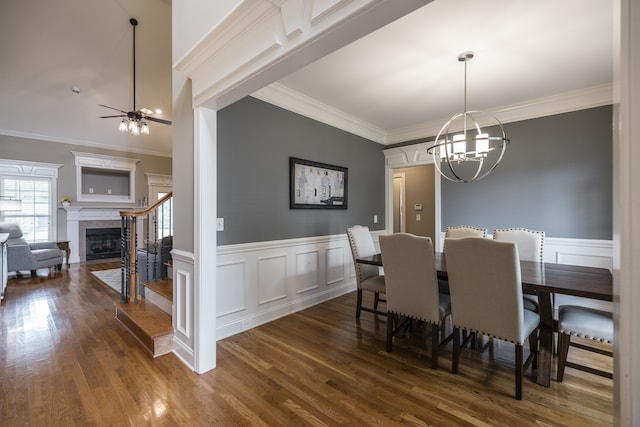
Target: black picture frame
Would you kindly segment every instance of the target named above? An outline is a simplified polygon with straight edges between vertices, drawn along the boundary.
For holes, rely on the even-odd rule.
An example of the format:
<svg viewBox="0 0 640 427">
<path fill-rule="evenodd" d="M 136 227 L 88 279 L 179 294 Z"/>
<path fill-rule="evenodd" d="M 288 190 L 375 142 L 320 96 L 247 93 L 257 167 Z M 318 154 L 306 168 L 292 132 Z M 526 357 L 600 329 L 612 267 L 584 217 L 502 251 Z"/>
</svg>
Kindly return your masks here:
<svg viewBox="0 0 640 427">
<path fill-rule="evenodd" d="M 290 209 L 348 209 L 348 168 L 298 158 L 290 157 Z"/>
</svg>

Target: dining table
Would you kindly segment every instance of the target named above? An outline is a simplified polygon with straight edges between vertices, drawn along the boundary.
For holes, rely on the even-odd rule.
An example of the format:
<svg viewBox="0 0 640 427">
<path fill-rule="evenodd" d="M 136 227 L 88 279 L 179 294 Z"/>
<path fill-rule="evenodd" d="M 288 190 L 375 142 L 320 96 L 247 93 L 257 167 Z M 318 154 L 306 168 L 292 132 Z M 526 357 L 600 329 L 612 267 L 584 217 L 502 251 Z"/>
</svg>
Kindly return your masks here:
<svg viewBox="0 0 640 427">
<path fill-rule="evenodd" d="M 551 385 L 552 362 L 553 356 L 554 320 L 553 294 L 560 294 L 587 298 L 604 301 L 613 301 L 613 280 L 611 271 L 604 268 L 520 260 L 520 266 L 523 291 L 533 292 L 538 296 L 540 322 L 539 333 L 539 345 L 537 361 L 537 383 L 547 387 Z M 445 254 L 438 251 L 435 255 L 435 262 L 438 278 L 447 280 L 447 271 Z M 378 253 L 370 256 L 357 258 L 355 262 L 383 267 L 382 255 Z"/>
</svg>

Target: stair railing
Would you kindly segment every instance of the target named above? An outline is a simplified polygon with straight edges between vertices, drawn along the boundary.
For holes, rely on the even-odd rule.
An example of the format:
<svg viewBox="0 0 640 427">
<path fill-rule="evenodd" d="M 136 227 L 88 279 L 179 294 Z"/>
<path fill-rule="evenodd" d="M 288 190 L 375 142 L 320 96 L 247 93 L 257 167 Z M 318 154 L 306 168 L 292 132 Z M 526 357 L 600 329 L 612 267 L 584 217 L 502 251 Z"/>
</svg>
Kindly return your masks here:
<svg viewBox="0 0 640 427">
<path fill-rule="evenodd" d="M 158 272 L 166 271 L 166 266 L 162 265 L 162 259 L 169 259 L 169 253 L 172 247 L 173 225 L 173 206 L 172 191 L 147 208 L 137 211 L 121 211 L 121 303 L 130 303 L 132 298 L 137 303 L 141 297 L 140 274 L 140 268 L 144 268 L 146 272 L 146 279 L 159 280 Z M 140 265 L 138 254 L 138 249 L 147 256 L 145 265 Z M 143 243 L 143 247 L 138 247 L 139 240 Z"/>
</svg>

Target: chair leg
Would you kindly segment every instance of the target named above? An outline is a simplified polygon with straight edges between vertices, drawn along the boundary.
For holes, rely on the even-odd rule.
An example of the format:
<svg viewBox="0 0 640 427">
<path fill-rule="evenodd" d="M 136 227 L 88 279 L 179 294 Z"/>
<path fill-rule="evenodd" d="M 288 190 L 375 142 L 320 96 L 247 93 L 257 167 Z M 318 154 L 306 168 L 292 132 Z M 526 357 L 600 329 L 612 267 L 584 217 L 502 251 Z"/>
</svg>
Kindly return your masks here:
<svg viewBox="0 0 640 427">
<path fill-rule="evenodd" d="M 522 400 L 522 390 L 523 368 L 523 346 L 519 344 L 516 344 L 515 353 L 516 359 L 515 363 L 516 367 L 515 381 L 516 395 L 516 400 Z"/>
<path fill-rule="evenodd" d="M 537 335 L 537 330 L 535 330 L 530 334 L 529 339 L 530 354 L 535 354 L 534 358 L 532 360 L 531 365 L 533 370 L 537 369 L 537 350 L 538 346 Z"/>
<path fill-rule="evenodd" d="M 453 343 L 452 366 L 452 373 L 457 375 L 459 366 L 460 346 L 460 329 L 453 327 Z"/>
<path fill-rule="evenodd" d="M 36 277 L 37 275 L 37 270 L 30 270 L 31 275 L 32 277 Z"/>
<path fill-rule="evenodd" d="M 379 297 L 379 292 L 375 292 L 374 299 L 374 309 L 376 310 L 378 309 Z"/>
<path fill-rule="evenodd" d="M 362 289 L 357 289 L 357 299 L 356 314 L 356 318 L 359 318 L 361 313 L 362 301 Z"/>
<path fill-rule="evenodd" d="M 562 382 L 569 348 L 570 344 L 570 335 L 563 333 L 558 333 L 558 353 L 557 376 L 557 382 Z"/>
<path fill-rule="evenodd" d="M 438 364 L 439 342 L 439 337 L 440 327 L 438 323 L 433 323 L 432 326 L 432 369 L 438 369 Z"/>
<path fill-rule="evenodd" d="M 388 313 L 387 326 L 386 349 L 387 353 L 392 351 L 392 347 L 393 335 L 395 325 L 398 321 L 398 317 L 397 314 L 393 313 Z"/>
</svg>

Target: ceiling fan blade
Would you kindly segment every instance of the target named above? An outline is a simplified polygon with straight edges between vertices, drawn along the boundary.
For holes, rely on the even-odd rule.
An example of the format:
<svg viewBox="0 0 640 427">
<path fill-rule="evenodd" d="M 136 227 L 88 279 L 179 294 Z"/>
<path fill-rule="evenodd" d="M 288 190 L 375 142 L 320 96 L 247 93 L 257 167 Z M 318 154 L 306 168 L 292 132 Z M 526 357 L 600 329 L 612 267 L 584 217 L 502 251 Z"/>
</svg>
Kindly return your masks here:
<svg viewBox="0 0 640 427">
<path fill-rule="evenodd" d="M 167 120 L 161 119 L 156 118 L 148 116 L 145 116 L 144 119 L 149 121 L 170 125 L 172 124 L 172 122 Z"/>
<path fill-rule="evenodd" d="M 129 113 L 128 112 L 121 110 L 117 108 L 116 108 L 101 104 L 98 104 L 99 106 L 107 108 L 114 110 L 119 111 L 125 114 Z"/>
<path fill-rule="evenodd" d="M 154 113 L 153 111 L 146 108 L 142 108 L 141 110 L 140 108 L 140 112 L 144 114 L 146 117 L 146 115 L 150 115 Z"/>
<path fill-rule="evenodd" d="M 126 115 L 112 115 L 110 116 L 99 116 L 99 118 L 108 118 L 125 117 L 129 117 Z"/>
</svg>

